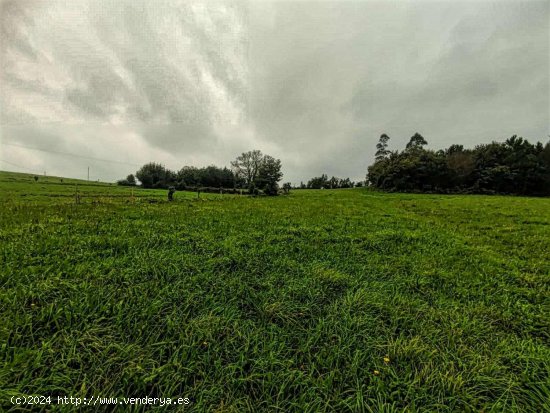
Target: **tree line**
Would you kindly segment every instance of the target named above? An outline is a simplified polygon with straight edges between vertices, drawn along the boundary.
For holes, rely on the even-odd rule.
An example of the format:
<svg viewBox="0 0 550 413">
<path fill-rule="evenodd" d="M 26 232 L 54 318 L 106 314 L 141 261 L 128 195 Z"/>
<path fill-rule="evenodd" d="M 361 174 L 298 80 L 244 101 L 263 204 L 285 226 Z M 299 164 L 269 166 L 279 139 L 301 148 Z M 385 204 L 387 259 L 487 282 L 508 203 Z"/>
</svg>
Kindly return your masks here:
<svg viewBox="0 0 550 413">
<path fill-rule="evenodd" d="M 481 144 L 472 149 L 466 149 L 462 145 L 454 144 L 443 150 L 434 151 L 425 148 L 427 142 L 421 134 L 415 133 L 402 151 L 388 151 L 389 135 L 382 134 L 376 147 L 375 161 L 368 169 L 366 179 L 371 186 L 390 191 L 414 192 L 463 193 L 489 193 L 544 196 L 550 194 L 550 141 L 544 145 L 540 142 L 532 144 L 525 139 L 515 135 L 503 142 L 494 142 L 487 144 Z"/>
<path fill-rule="evenodd" d="M 144 165 L 136 172 L 117 182 L 120 185 L 132 186 L 137 184 L 137 179 L 143 188 L 165 188 L 173 187 L 179 190 L 198 190 L 216 192 L 222 189 L 235 191 L 244 189 L 249 194 L 277 195 L 279 191 L 279 182 L 283 175 L 281 171 L 282 167 L 281 161 L 258 150 L 254 150 L 240 154 L 231 164 L 231 169 L 212 165 L 205 167 L 184 166 L 178 171 L 173 171 L 159 163 L 151 162 Z M 282 189 L 287 193 L 291 184 L 284 184 Z"/>
<path fill-rule="evenodd" d="M 544 145 L 539 141 L 535 144 L 515 135 L 505 141 L 478 145 L 468 150 L 462 145 L 454 144 L 445 149 L 436 151 L 425 148 L 428 143 L 422 135 L 415 132 L 403 150 L 392 151 L 387 148 L 390 138 L 387 134 L 382 134 L 376 146 L 375 161 L 368 169 L 366 183 L 373 187 L 389 191 L 453 193 L 489 193 L 544 196 L 550 194 L 550 141 Z M 142 166 L 136 173 L 118 181 L 118 185 L 138 185 L 138 181 L 143 188 L 167 188 L 172 186 L 179 190 L 200 190 L 214 192 L 221 190 L 254 194 L 276 195 L 281 192 L 288 193 L 292 184 L 286 183 L 280 188 L 279 183 L 283 175 L 281 161 L 258 150 L 241 153 L 232 163 L 230 168 L 212 165 L 205 167 L 184 166 L 178 171 L 173 171 L 158 163 L 152 162 Z M 336 189 L 362 186 L 363 182 L 354 182 L 347 178 L 342 179 L 323 175 L 311 178 L 305 185 L 302 181 L 296 189 Z"/>
<path fill-rule="evenodd" d="M 327 174 L 323 174 L 320 176 L 311 178 L 306 184 L 301 181 L 300 186 L 295 189 L 335 189 L 348 188 L 359 187 L 363 186 L 363 182 L 354 182 L 349 179 L 351 178 L 343 178 L 343 179 L 333 176 L 329 179 Z"/>
</svg>

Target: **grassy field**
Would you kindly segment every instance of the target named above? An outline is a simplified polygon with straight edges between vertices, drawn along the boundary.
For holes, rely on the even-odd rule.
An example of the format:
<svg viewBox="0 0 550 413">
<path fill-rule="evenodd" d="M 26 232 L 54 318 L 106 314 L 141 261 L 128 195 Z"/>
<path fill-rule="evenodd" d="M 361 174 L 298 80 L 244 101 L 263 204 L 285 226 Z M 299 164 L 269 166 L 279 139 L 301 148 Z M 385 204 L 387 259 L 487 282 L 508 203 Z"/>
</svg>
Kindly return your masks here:
<svg viewBox="0 0 550 413">
<path fill-rule="evenodd" d="M 166 202 L 166 191 L 134 190 L 104 184 L 40 177 L 36 183 L 31 175 L 0 173 L 0 397 L 5 412 L 21 409 L 8 401 L 12 395 L 41 395 L 85 397 L 190 397 L 189 406 L 147 408 L 138 405 L 123 411 L 278 412 L 550 412 L 550 290 L 550 199 L 510 197 L 380 194 L 367 189 L 300 191 L 274 198 L 209 195 L 177 192 L 175 202 Z M 76 411 L 75 406 L 43 406 L 44 411 Z M 113 406 L 79 407 L 80 411 L 113 411 Z M 75 204 L 75 187 L 82 195 L 81 204 Z"/>
<path fill-rule="evenodd" d="M 56 205 L 75 203 L 77 194 L 81 203 L 126 203 L 141 199 L 151 203 L 161 200 L 167 200 L 167 190 L 144 190 L 137 188 L 119 186 L 113 183 L 93 182 L 67 178 L 34 175 L 0 171 L 0 189 L 2 193 L 0 200 L 5 204 L 5 202 L 18 204 L 31 205 L 55 202 Z M 197 193 L 189 192 L 178 192 L 178 198 L 188 199 L 197 197 Z M 199 197 L 214 199 L 219 198 L 218 194 L 201 193 Z"/>
</svg>

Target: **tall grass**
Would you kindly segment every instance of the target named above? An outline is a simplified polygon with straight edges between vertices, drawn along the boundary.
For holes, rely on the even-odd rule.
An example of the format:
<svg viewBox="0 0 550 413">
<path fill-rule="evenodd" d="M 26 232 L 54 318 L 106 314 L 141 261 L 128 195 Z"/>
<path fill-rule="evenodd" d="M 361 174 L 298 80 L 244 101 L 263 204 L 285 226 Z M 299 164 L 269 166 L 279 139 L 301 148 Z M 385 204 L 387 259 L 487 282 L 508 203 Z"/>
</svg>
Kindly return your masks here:
<svg viewBox="0 0 550 413">
<path fill-rule="evenodd" d="M 125 196 L 98 203 L 84 197 L 80 206 L 63 197 L 64 188 L 34 194 L 32 202 L 20 192 L 32 193 L 33 182 L 0 182 L 2 189 L 0 215 L 0 390 L 4 411 L 16 411 L 8 396 L 26 394 L 73 396 L 188 397 L 193 401 L 184 411 L 377 412 L 541 412 L 550 410 L 549 282 L 550 274 L 550 200 L 529 198 L 379 194 L 363 189 L 326 191 L 295 191 L 289 196 L 270 198 L 215 196 L 199 199 L 178 192 L 173 204 L 164 200 L 165 193 L 142 191 L 140 202 L 126 202 Z M 45 410 L 76 411 L 75 406 L 56 406 Z M 95 407 L 94 411 L 113 411 L 111 406 Z M 145 406 L 134 406 L 133 411 L 146 411 Z"/>
</svg>

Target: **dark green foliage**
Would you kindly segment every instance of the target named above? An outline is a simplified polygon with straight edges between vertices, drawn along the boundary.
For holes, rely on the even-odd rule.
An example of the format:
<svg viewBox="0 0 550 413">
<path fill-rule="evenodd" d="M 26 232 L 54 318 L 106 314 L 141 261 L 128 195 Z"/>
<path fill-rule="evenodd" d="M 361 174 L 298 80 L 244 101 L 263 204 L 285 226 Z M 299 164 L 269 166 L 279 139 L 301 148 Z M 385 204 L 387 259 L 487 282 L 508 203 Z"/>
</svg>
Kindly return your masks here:
<svg viewBox="0 0 550 413">
<path fill-rule="evenodd" d="M 123 186 L 136 186 L 136 180 L 133 174 L 129 174 L 126 179 L 121 180 L 117 181 L 117 184 Z"/>
<path fill-rule="evenodd" d="M 354 187 L 354 183 L 349 178 L 341 179 L 333 176 L 329 180 L 326 174 L 323 174 L 319 177 L 315 177 L 309 180 L 306 187 L 309 189 L 322 189 L 320 188 L 329 189 L 350 188 Z"/>
<path fill-rule="evenodd" d="M 277 199 L 204 194 L 178 193 L 173 202 L 166 201 L 166 190 L 136 190 L 136 203 L 129 202 L 130 188 L 78 181 L 83 203 L 73 205 L 74 180 L 43 177 L 37 187 L 31 175 L 0 175 L 0 411 L 107 412 L 367 412 L 496 412 L 525 413 L 549 411 L 550 336 L 548 306 L 550 263 L 550 200 L 544 198 L 391 194 L 359 189 L 348 190 L 298 191 Z M 190 397 L 191 405 L 184 408 L 152 406 L 28 406 L 25 410 L 8 402 L 11 396 L 24 394 L 84 397 Z M 91 196 L 99 194 L 108 201 L 93 204 Z"/>
<path fill-rule="evenodd" d="M 173 186 L 179 190 L 197 190 L 203 187 L 206 192 L 219 192 L 224 190 L 247 187 L 245 192 L 256 195 L 262 193 L 269 195 L 278 195 L 278 181 L 282 178 L 281 161 L 268 155 L 264 155 L 259 151 L 250 151 L 239 156 L 236 161 L 232 162 L 235 172 L 225 167 L 221 168 L 214 165 L 201 168 L 190 166 L 185 166 L 176 173 L 157 163 L 150 163 L 143 166 L 136 174 L 143 188 L 166 188 Z M 130 178 L 134 175 L 130 175 L 124 180 L 117 181 L 119 185 L 132 185 Z"/>
<path fill-rule="evenodd" d="M 550 195 L 550 164 L 548 160 L 549 144 L 544 146 L 540 143 L 534 145 L 522 138 L 514 136 L 502 143 L 494 142 L 476 147 L 470 150 L 464 149 L 462 145 L 453 145 L 444 151 L 433 151 L 424 149 L 425 140 L 420 134 L 415 134 L 403 152 L 392 152 L 376 161 L 368 169 L 367 180 L 372 186 L 391 191 L 467 192 L 480 193 L 495 193 L 525 195 Z"/>
<path fill-rule="evenodd" d="M 290 182 L 287 182 L 283 184 L 282 188 L 285 194 L 289 194 L 291 189 L 292 189 L 292 186 Z"/>
<path fill-rule="evenodd" d="M 213 165 L 201 168 L 190 166 L 185 166 L 176 173 L 159 164 L 153 163 L 149 163 L 141 168 L 136 174 L 141 183 L 144 188 L 167 188 L 172 185 L 178 190 L 202 188 L 217 188 L 218 193 L 220 188 L 227 189 L 233 189 L 240 185 L 240 182 L 232 171 L 225 167 L 221 168 Z M 130 175 L 127 179 L 118 181 L 118 185 L 130 185 L 128 182 Z"/>
<path fill-rule="evenodd" d="M 264 155 L 260 150 L 255 150 L 246 152 L 237 157 L 235 161 L 231 162 L 232 167 L 241 187 L 246 187 L 249 193 L 254 195 L 263 194 L 273 196 L 278 195 L 278 183 L 283 175 L 281 169 L 282 167 L 280 159 L 276 159 L 269 155 Z"/>
<path fill-rule="evenodd" d="M 406 150 L 408 150 L 412 151 L 422 149 L 427 143 L 423 136 L 418 133 L 415 133 L 410 139 L 406 146 Z"/>
<path fill-rule="evenodd" d="M 224 188 L 228 189 L 235 188 L 237 184 L 234 173 L 226 167 L 222 168 L 213 165 L 203 168 L 199 168 L 188 166 L 183 167 L 177 174 L 177 185 L 178 189 L 185 189 L 191 187 L 201 187 Z"/>
<path fill-rule="evenodd" d="M 338 179 L 337 187 L 336 185 L 335 188 L 350 188 L 354 187 L 354 183 L 349 179 L 351 178 L 346 178 L 342 179 Z"/>
<path fill-rule="evenodd" d="M 315 177 L 309 180 L 307 184 L 307 188 L 310 189 L 315 189 L 328 188 L 329 186 L 328 178 L 326 174 L 323 174 L 319 177 Z"/>
<path fill-rule="evenodd" d="M 152 162 L 143 166 L 136 172 L 136 176 L 139 180 L 144 188 L 166 188 L 171 185 L 174 185 L 176 181 L 176 174 L 172 171 L 166 168 L 162 165 L 157 163 Z"/>
<path fill-rule="evenodd" d="M 254 150 L 253 151 L 245 152 L 238 156 L 231 164 L 235 174 L 241 181 L 244 186 L 248 188 L 251 194 L 254 190 L 260 167 L 262 163 L 264 156 L 260 150 Z"/>
<path fill-rule="evenodd" d="M 377 161 L 385 158 L 389 155 L 390 151 L 387 148 L 390 137 L 384 133 L 380 136 L 379 141 L 376 146 L 376 149 L 375 158 Z"/>
<path fill-rule="evenodd" d="M 283 175 L 281 171 L 281 161 L 268 155 L 264 155 L 259 168 L 257 177 L 255 181 L 255 186 L 260 189 L 267 195 L 274 196 L 278 194 L 278 183 L 281 179 Z"/>
<path fill-rule="evenodd" d="M 202 184 L 201 174 L 199 168 L 191 166 L 185 166 L 177 172 L 177 189 L 185 189 L 186 185 L 188 187 L 204 186 Z"/>
</svg>

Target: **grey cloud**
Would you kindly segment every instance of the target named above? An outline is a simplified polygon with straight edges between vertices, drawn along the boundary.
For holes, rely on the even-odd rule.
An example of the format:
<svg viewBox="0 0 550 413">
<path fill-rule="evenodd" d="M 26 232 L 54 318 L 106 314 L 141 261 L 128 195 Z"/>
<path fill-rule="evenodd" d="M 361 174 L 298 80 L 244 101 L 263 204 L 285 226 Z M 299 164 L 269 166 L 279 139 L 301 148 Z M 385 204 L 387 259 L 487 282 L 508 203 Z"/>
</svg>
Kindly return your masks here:
<svg viewBox="0 0 550 413">
<path fill-rule="evenodd" d="M 35 48 L 32 45 L 29 38 L 25 34 L 23 30 L 24 26 L 32 25 L 32 19 L 29 15 L 28 9 L 34 2 L 26 0 L 6 0 L 0 3 L 0 29 L 2 49 L 3 54 L 8 46 L 15 48 L 31 58 L 36 58 L 37 56 Z"/>
<path fill-rule="evenodd" d="M 168 0 L 44 2 L 25 1 L 1 2 L 2 62 L 1 118 L 3 139 L 79 150 L 99 156 L 110 156 L 104 147 L 109 138 L 113 143 L 112 154 L 164 162 L 175 168 L 187 163 L 227 163 L 241 151 L 256 147 L 283 159 L 285 179 L 296 182 L 324 172 L 358 179 L 363 178 L 379 135 L 386 131 L 392 138 L 392 146 L 399 149 L 414 132 L 421 132 L 435 148 L 458 142 L 470 145 L 521 134 L 530 139 L 543 139 L 549 132 L 549 3 L 544 1 L 476 2 L 404 2 L 336 1 L 252 2 L 230 1 L 204 2 Z M 121 166 L 97 166 L 104 179 L 114 179 L 122 174 Z M 68 174 L 81 169 L 76 160 L 62 163 Z M 24 162 L 24 150 L 12 154 Z M 44 167 L 55 158 L 43 156 Z"/>
<path fill-rule="evenodd" d="M 515 133 L 522 134 L 533 140 L 543 139 L 548 129 L 548 53 L 548 23 L 542 20 L 541 16 L 548 16 L 548 5 L 540 4 L 520 5 L 507 3 L 509 9 L 503 10 L 490 4 L 478 5 L 475 13 L 450 25 L 448 31 L 443 33 L 441 52 L 428 66 L 422 67 L 429 74 L 423 82 L 399 82 L 393 87 L 388 83 L 367 84 L 352 99 L 350 105 L 356 117 L 364 118 L 370 115 L 386 123 L 379 126 L 392 135 L 392 131 L 398 136 L 397 145 L 401 147 L 411 134 L 416 130 L 422 131 L 434 147 L 446 146 L 455 141 L 469 145 L 505 138 Z M 495 13 L 500 14 L 502 19 L 494 19 Z M 515 9 L 522 5 L 520 13 Z M 415 69 L 411 64 L 410 71 Z"/>
</svg>

